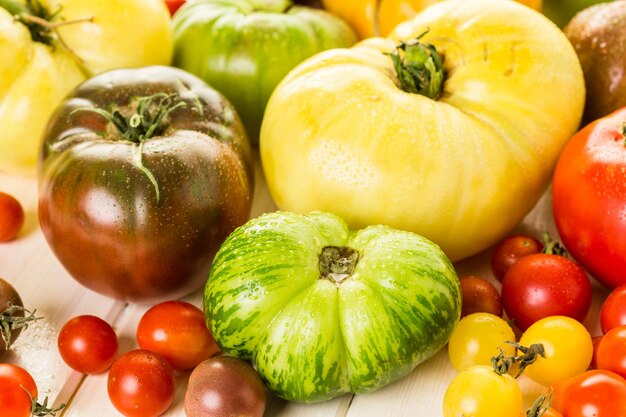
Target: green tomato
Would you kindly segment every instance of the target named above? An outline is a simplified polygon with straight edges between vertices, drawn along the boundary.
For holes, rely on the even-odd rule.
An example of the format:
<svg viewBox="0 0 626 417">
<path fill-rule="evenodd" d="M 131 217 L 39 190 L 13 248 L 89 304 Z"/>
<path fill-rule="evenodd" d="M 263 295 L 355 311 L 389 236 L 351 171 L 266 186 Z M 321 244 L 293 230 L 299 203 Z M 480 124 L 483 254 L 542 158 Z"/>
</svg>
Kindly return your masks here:
<svg viewBox="0 0 626 417">
<path fill-rule="evenodd" d="M 356 36 L 345 22 L 324 11 L 307 7 L 294 5 L 288 0 L 201 0 L 187 3 L 178 11 L 173 20 L 175 47 L 174 65 L 187 70 L 203 79 L 226 96 L 234 105 L 242 119 L 253 144 L 257 144 L 262 119 L 265 107 L 273 90 L 286 74 L 303 60 L 323 50 L 350 46 L 356 42 Z"/>
<path fill-rule="evenodd" d="M 362 393 L 377 389 L 404 376 L 443 347 L 459 319 L 461 308 L 460 285 L 453 266 L 437 245 L 418 235 L 384 226 L 372 226 L 356 232 L 349 231 L 345 222 L 337 216 L 318 212 L 304 215 L 276 211 L 250 221 L 230 235 L 216 256 L 205 290 L 204 308 L 211 331 L 222 350 L 227 354 L 251 360 L 269 387 L 284 399 L 305 402 L 323 401 L 349 392 Z"/>
<path fill-rule="evenodd" d="M 563 27 L 579 12 L 593 5 L 600 3 L 606 2 L 609 0 L 544 0 L 542 11 L 545 15 L 556 23 L 559 27 Z"/>
</svg>

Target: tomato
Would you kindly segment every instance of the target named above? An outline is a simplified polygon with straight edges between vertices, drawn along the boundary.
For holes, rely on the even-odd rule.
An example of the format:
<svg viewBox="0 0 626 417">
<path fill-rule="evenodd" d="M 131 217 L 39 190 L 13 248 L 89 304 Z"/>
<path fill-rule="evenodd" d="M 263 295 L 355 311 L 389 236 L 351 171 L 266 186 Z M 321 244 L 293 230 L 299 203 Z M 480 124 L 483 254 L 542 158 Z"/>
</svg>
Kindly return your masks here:
<svg viewBox="0 0 626 417">
<path fill-rule="evenodd" d="M 589 369 L 597 369 L 598 348 L 603 336 L 594 336 L 596 337 L 592 337 L 593 351 L 592 359 L 590 365 L 589 364 Z"/>
<path fill-rule="evenodd" d="M 13 286 L 8 282 L 0 277 L 0 333 L 1 337 L 0 342 L 0 357 L 15 341 L 27 323 L 22 321 L 24 317 L 23 303 L 20 296 Z"/>
<path fill-rule="evenodd" d="M 315 210 L 334 213 L 345 219 L 353 230 L 377 223 L 415 232 L 437 243 L 452 260 L 462 259 L 492 246 L 519 223 L 546 189 L 562 146 L 578 128 L 584 103 L 584 80 L 577 56 L 564 34 L 540 14 L 515 2 L 499 0 L 451 0 L 431 5 L 412 20 L 399 25 L 388 39 L 368 39 L 349 49 L 336 49 L 313 56 L 289 73 L 273 93 L 263 119 L 260 144 L 261 161 L 271 195 L 280 210 L 305 213 Z M 413 78 L 409 74 L 427 66 L 431 69 Z M 401 62 L 407 46 L 410 59 Z M 422 85 L 420 78 L 433 81 Z"/>
<path fill-rule="evenodd" d="M 534 381 L 543 385 L 548 386 L 560 379 L 571 377 L 581 373 L 589 367 L 593 353 L 593 346 L 590 334 L 581 323 L 571 318 L 563 316 L 552 316 L 540 320 L 529 327 L 522 335 L 519 343 L 524 346 L 529 346 L 533 344 L 542 344 L 545 352 L 545 358 L 540 357 L 524 371 L 524 374 Z"/>
<path fill-rule="evenodd" d="M 324 7 L 333 13 L 339 16 L 353 26 L 361 39 L 368 38 L 374 36 L 387 36 L 395 26 L 402 22 L 410 19 L 427 7 L 435 3 L 440 0 L 323 0 L 322 3 Z M 542 0 L 518 0 L 520 3 L 525 4 L 537 10 L 541 9 Z"/>
<path fill-rule="evenodd" d="M 142 350 L 133 350 L 119 357 L 113 364 L 109 372 L 107 386 L 109 398 L 116 409 L 126 417 L 155 417 L 164 413 L 173 402 L 175 390 L 175 377 L 174 372 L 168 362 L 153 352 Z"/>
<path fill-rule="evenodd" d="M 173 16 L 180 7 L 184 4 L 186 0 L 165 0 L 165 2 L 171 15 Z"/>
<path fill-rule="evenodd" d="M 181 371 L 193 369 L 203 361 L 220 351 L 207 327 L 203 311 L 189 303 L 181 301 L 167 301 L 151 307 L 140 319 L 137 329 L 137 340 L 139 347 L 157 353 L 169 362 L 174 369 Z"/>
<path fill-rule="evenodd" d="M 475 417 L 518 417 L 522 406 L 522 392 L 516 380 L 508 374 L 498 375 L 490 366 L 482 365 L 475 365 L 457 374 L 445 391 L 443 402 L 443 413 L 444 417 L 470 416 Z"/>
<path fill-rule="evenodd" d="M 491 362 L 491 357 L 498 355 L 500 348 L 508 356 L 515 354 L 515 348 L 504 341 L 515 342 L 515 335 L 508 323 L 499 317 L 488 313 L 475 313 L 462 318 L 455 328 L 449 341 L 448 346 L 449 357 L 453 366 L 457 371 L 461 371 L 471 366 L 480 364 L 488 366 Z"/>
<path fill-rule="evenodd" d="M 114 68 L 125 67 L 135 67 L 157 64 L 168 65 L 171 60 L 173 48 L 169 23 L 169 14 L 162 0 L 73 0 L 39 1 L 3 0 L 0 9 L 0 129 L 0 169 L 9 171 L 34 174 L 39 144 L 47 122 L 57 105 L 79 83 L 97 73 Z M 32 16 L 54 24 L 63 23 L 55 31 L 38 24 L 26 23 Z M 31 6 L 44 4 L 39 8 Z"/>
<path fill-rule="evenodd" d="M 227 356 L 221 356 L 205 360 L 193 370 L 189 378 L 189 382 L 184 401 L 185 417 L 204 417 L 208 416 L 215 417 L 263 417 L 266 403 L 266 394 L 265 387 L 261 378 L 254 368 L 241 359 Z M 208 397 L 212 401 L 206 401 Z"/>
<path fill-rule="evenodd" d="M 573 261 L 562 256 L 542 253 L 529 255 L 522 258 L 510 267 L 503 280 L 501 292 L 503 305 L 508 317 L 514 320 L 516 326 L 522 330 L 526 329 L 532 324 L 545 317 L 560 315 L 571 317 L 581 322 L 584 320 L 590 308 L 592 299 L 592 289 L 591 284 L 583 268 Z"/>
<path fill-rule="evenodd" d="M 597 368 L 611 371 L 616 373 L 625 378 L 626 378 L 626 325 L 622 325 L 613 328 L 606 333 L 599 342 L 597 350 L 597 357 L 596 364 Z"/>
<path fill-rule="evenodd" d="M 528 255 L 541 252 L 544 245 L 532 236 L 522 235 L 513 235 L 502 240 L 495 248 L 491 256 L 491 268 L 495 277 L 501 282 L 509 268 L 522 257 Z"/>
<path fill-rule="evenodd" d="M 461 318 L 471 314 L 481 312 L 493 314 L 500 317 L 503 311 L 500 294 L 493 284 L 483 278 L 475 276 L 466 276 L 460 278 L 461 289 L 462 293 L 462 309 Z"/>
<path fill-rule="evenodd" d="M 9 194 L 0 192 L 0 242 L 4 242 L 9 241 L 15 238 L 20 230 L 24 222 L 24 211 L 19 201 Z"/>
<path fill-rule="evenodd" d="M 18 366 L 7 363 L 0 363 L 0 409 L 3 417 L 31 417 L 31 412 L 32 398 L 37 398 L 38 394 L 36 383 L 30 374 L 24 369 Z"/>
<path fill-rule="evenodd" d="M 562 413 L 564 417 L 622 417 L 626 408 L 626 380 L 612 372 L 604 370 L 591 370 L 557 382 L 553 386 L 552 406 Z"/>
<path fill-rule="evenodd" d="M 626 133 L 623 128 L 626 121 L 626 107 L 592 123 L 574 135 L 565 147 L 558 161 L 554 174 L 552 193 L 554 218 L 561 239 L 572 256 L 586 268 L 592 276 L 609 288 L 614 288 L 626 283 L 626 204 Z"/>
<path fill-rule="evenodd" d="M 176 13 L 172 21 L 175 44 L 174 65 L 191 72 L 217 88 L 233 103 L 244 124 L 253 146 L 258 144 L 259 132 L 266 104 L 275 87 L 290 70 L 308 57 L 327 49 L 348 47 L 356 42 L 356 37 L 347 24 L 328 12 L 294 4 L 289 0 L 260 1 L 256 0 L 201 0 L 188 3 Z"/>
<path fill-rule="evenodd" d="M 543 0 L 543 5 L 542 12 L 549 18 L 562 28 L 579 12 L 595 4 L 602 3 L 607 0 Z"/>
<path fill-rule="evenodd" d="M 600 312 L 600 322 L 603 333 L 606 333 L 613 328 L 622 325 L 626 325 L 626 283 L 614 289 L 607 297 L 602 304 Z"/>
<path fill-rule="evenodd" d="M 39 176 L 39 220 L 45 238 L 59 260 L 76 280 L 96 292 L 122 300 L 146 302 L 181 296 L 199 288 L 206 281 L 212 258 L 226 237 L 249 218 L 253 193 L 254 173 L 249 141 L 235 111 L 226 99 L 195 76 L 171 67 L 154 66 L 145 68 L 114 70 L 94 77 L 79 86 L 61 105 L 49 123 L 42 146 Z M 120 112 L 130 119 L 143 121 L 137 128 L 128 127 L 129 120 L 111 120 L 104 116 L 105 112 Z"/>
<path fill-rule="evenodd" d="M 66 364 L 76 371 L 86 374 L 97 374 L 106 371 L 112 364 L 116 358 L 118 350 L 118 342 L 116 334 L 110 324 L 98 317 L 89 315 L 85 315 L 72 318 L 64 325 L 59 332 L 57 343 L 59 352 Z"/>
</svg>

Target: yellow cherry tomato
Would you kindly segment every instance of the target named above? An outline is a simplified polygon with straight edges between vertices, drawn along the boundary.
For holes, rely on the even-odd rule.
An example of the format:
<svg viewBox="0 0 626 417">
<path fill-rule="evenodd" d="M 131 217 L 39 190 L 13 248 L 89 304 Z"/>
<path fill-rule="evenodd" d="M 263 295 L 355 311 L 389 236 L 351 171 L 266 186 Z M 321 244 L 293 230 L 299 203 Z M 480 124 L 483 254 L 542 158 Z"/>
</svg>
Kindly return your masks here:
<svg viewBox="0 0 626 417">
<path fill-rule="evenodd" d="M 526 368 L 524 374 L 537 383 L 547 386 L 558 380 L 572 377 L 583 372 L 589 367 L 593 353 L 593 345 L 591 336 L 583 324 L 571 318 L 564 316 L 550 316 L 534 323 L 524 332 L 519 343 L 524 346 L 529 346 L 533 344 L 542 344 L 545 352 L 545 358 L 539 357 L 536 362 Z"/>
</svg>

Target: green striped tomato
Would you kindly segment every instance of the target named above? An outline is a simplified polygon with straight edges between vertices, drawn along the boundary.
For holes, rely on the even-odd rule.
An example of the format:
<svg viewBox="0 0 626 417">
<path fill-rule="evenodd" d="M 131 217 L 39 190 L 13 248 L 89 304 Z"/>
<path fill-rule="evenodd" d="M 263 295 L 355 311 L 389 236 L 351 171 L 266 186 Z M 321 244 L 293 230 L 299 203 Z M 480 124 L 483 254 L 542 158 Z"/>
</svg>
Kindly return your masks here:
<svg viewBox="0 0 626 417">
<path fill-rule="evenodd" d="M 384 226 L 371 226 L 359 231 L 350 231 L 344 221 L 335 215 L 317 212 L 306 215 L 276 212 L 252 220 L 233 232 L 216 255 L 205 290 L 204 307 L 210 329 L 220 347 L 226 354 L 251 360 L 269 387 L 284 399 L 303 402 L 323 401 L 349 392 L 364 393 L 377 389 L 402 377 L 442 348 L 448 340 L 460 316 L 461 308 L 460 285 L 453 266 L 437 245 L 418 235 Z"/>
</svg>

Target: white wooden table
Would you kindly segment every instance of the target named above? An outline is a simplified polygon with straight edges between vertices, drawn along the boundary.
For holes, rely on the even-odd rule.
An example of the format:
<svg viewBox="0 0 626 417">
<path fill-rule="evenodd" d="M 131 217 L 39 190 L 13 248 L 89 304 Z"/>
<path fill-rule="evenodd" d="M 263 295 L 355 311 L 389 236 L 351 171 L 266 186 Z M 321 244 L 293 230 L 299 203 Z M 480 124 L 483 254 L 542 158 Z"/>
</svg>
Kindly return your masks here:
<svg viewBox="0 0 626 417">
<path fill-rule="evenodd" d="M 36 310 L 45 320 L 38 321 L 23 332 L 11 351 L 0 357 L 0 361 L 18 364 L 28 370 L 36 380 L 42 398 L 47 395 L 53 404 L 68 403 L 61 417 L 111 417 L 120 415 L 109 401 L 106 388 L 106 373 L 94 376 L 84 376 L 73 371 L 64 364 L 56 348 L 56 334 L 63 324 L 72 317 L 84 314 L 96 315 L 109 321 L 115 327 L 120 343 L 120 354 L 136 347 L 135 331 L 139 318 L 150 306 L 129 305 L 105 297 L 86 289 L 71 278 L 51 252 L 38 226 L 37 213 L 37 187 L 35 178 L 14 176 L 0 173 L 0 191 L 7 192 L 19 199 L 26 212 L 25 224 L 17 239 L 7 243 L 0 243 L 0 277 L 13 284 L 22 297 L 25 307 Z M 442 398 L 447 386 L 456 373 L 449 362 L 446 348 L 437 354 L 402 380 L 371 394 L 353 396 L 349 395 L 324 403 L 309 405 L 289 403 L 270 395 L 265 417 L 442 417 Z M 551 214 L 549 196 L 547 193 L 520 226 L 520 230 L 540 236 L 546 229 L 556 236 Z M 473 274 L 485 277 L 495 282 L 489 268 L 489 250 L 456 265 L 459 275 Z M 267 190 L 257 158 L 257 177 L 252 216 L 276 209 Z M 608 293 L 593 280 L 594 288 L 594 303 L 585 324 L 593 335 L 599 335 L 598 313 L 601 303 Z M 183 400 L 188 374 L 179 374 L 177 378 L 177 391 L 173 405 L 164 416 L 184 416 Z M 525 406 L 529 406 L 544 388 L 521 376 L 520 381 L 525 397 Z M 201 308 L 201 290 L 185 298 Z"/>
</svg>

